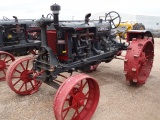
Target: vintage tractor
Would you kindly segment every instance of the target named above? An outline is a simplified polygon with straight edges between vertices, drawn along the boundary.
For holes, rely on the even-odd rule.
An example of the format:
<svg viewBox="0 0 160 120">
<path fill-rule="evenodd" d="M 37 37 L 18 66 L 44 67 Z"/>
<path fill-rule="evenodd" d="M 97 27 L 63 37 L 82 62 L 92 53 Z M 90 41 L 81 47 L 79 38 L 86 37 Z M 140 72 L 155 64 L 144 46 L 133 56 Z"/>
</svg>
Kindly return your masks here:
<svg viewBox="0 0 160 120">
<path fill-rule="evenodd" d="M 127 22 L 129 21 L 125 22 L 122 22 L 118 25 L 117 23 L 118 27 L 115 29 L 118 31 L 117 36 L 118 36 L 123 39 L 126 39 L 127 37 L 127 32 L 130 30 L 145 30 L 145 26 L 141 23 Z"/>
<path fill-rule="evenodd" d="M 121 50 L 126 50 L 126 55 L 124 59 L 124 71 L 126 78 L 127 82 L 133 83 L 137 85 L 141 85 L 145 83 L 150 73 L 152 67 L 154 54 L 153 38 L 151 33 L 148 31 L 132 31 L 128 32 L 128 38 L 126 43 L 121 43 L 115 38 L 116 33 L 112 33 L 111 30 L 116 27 L 115 20 L 118 20 L 120 24 L 120 15 L 116 12 L 113 11 L 108 13 L 105 20 L 96 20 L 92 21 L 88 19 L 91 15 L 90 13 L 85 16 L 85 20 L 79 21 L 80 20 L 68 21 L 59 21 L 59 16 L 60 6 L 54 3 L 51 7 L 53 14 L 54 19 L 44 18 L 37 20 L 37 24 L 41 27 L 41 46 L 39 50 L 38 55 L 33 58 L 31 57 L 25 57 L 18 59 L 12 63 L 9 67 L 7 71 L 6 80 L 10 88 L 16 93 L 22 95 L 29 95 L 37 92 L 42 83 L 50 85 L 58 90 L 54 98 L 54 102 L 53 107 L 56 120 L 90 120 L 93 114 L 96 109 L 99 99 L 100 93 L 98 84 L 95 79 L 83 73 L 75 74 L 74 70 L 75 71 L 90 72 L 95 71 L 98 65 L 102 62 L 108 63 L 118 55 L 120 55 Z M 65 74 L 65 72 L 71 73 L 69 77 Z M 65 79 L 63 82 L 63 78 Z"/>
<path fill-rule="evenodd" d="M 41 44 L 40 39 L 40 37 L 38 37 L 38 33 L 40 33 L 40 27 L 35 25 L 35 21 L 33 20 L 17 20 L 19 19 L 15 16 L 13 16 L 14 18 L 14 20 L 9 20 L 7 17 L 3 17 L 4 21 L 0 21 L 0 51 L 6 51 L 13 54 L 14 55 L 25 55 L 29 53 L 29 52 L 34 53 L 35 50 L 38 49 Z M 36 36 L 35 34 L 36 32 Z"/>
</svg>

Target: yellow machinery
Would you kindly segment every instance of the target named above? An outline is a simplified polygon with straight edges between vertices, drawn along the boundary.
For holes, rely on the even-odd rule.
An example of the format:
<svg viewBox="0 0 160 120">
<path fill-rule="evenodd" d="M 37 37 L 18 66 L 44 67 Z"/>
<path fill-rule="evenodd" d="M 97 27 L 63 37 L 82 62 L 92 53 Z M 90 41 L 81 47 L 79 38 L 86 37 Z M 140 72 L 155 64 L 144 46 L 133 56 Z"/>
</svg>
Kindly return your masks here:
<svg viewBox="0 0 160 120">
<path fill-rule="evenodd" d="M 117 36 L 122 37 L 120 38 L 126 39 L 127 35 L 128 34 L 126 34 L 128 30 L 145 30 L 145 26 L 141 23 L 127 22 L 129 21 L 125 22 L 121 22 L 117 28 L 115 29 L 118 31 Z"/>
</svg>

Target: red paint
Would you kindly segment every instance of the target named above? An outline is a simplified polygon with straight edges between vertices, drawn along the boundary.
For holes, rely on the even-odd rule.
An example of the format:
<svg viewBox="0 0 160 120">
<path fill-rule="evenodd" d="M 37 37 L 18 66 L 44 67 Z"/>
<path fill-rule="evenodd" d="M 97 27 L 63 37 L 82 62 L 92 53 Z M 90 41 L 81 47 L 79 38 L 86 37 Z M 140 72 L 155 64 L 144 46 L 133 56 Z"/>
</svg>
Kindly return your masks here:
<svg viewBox="0 0 160 120">
<path fill-rule="evenodd" d="M 70 120 L 90 120 L 92 116 L 95 111 L 98 104 L 100 93 L 98 84 L 95 79 L 85 74 L 77 74 L 66 79 L 60 87 L 57 92 L 54 98 L 54 102 L 53 107 L 56 119 L 59 120 L 65 120 L 63 119 Z M 73 110 L 73 113 L 70 115 L 68 115 L 69 110 Z M 84 109 L 81 109 L 82 108 Z M 81 110 L 83 111 L 80 111 Z"/>
<path fill-rule="evenodd" d="M 33 78 L 29 77 L 30 74 L 35 74 L 36 76 L 36 71 L 35 73 L 32 69 L 32 67 L 28 67 L 32 65 L 32 63 L 33 58 L 31 57 L 26 57 L 24 58 L 20 58 L 13 62 L 9 67 L 6 74 L 6 79 L 7 83 L 12 90 L 16 93 L 22 95 L 27 95 L 32 94 L 38 91 L 38 90 L 42 83 L 38 81 L 36 81 L 35 77 Z M 30 63 L 31 65 L 29 65 Z"/>
<path fill-rule="evenodd" d="M 139 85 L 142 84 L 144 84 L 149 76 L 152 67 L 154 55 L 154 47 L 152 41 L 152 39 L 144 38 L 146 39 L 137 39 L 133 40 L 128 48 L 125 58 L 124 65 L 124 71 L 126 79 L 127 80 L 132 83 L 133 82 L 134 82 Z"/>
<path fill-rule="evenodd" d="M 9 53 L 2 51 L 0 51 L 0 75 L 1 73 L 0 81 L 4 81 L 6 76 L 6 71 L 10 64 L 15 60 L 14 56 Z"/>
</svg>

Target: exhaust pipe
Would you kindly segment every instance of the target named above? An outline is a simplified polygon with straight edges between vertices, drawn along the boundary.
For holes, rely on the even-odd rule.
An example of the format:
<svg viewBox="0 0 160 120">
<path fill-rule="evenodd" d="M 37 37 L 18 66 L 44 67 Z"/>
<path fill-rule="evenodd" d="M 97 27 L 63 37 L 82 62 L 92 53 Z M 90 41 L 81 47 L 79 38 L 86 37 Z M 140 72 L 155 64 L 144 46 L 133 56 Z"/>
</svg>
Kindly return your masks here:
<svg viewBox="0 0 160 120">
<path fill-rule="evenodd" d="M 54 26 L 57 30 L 59 26 L 59 12 L 61 7 L 57 4 L 56 3 L 52 5 L 51 4 L 50 8 L 53 13 L 53 18 L 54 16 L 53 20 L 54 18 Z"/>
</svg>

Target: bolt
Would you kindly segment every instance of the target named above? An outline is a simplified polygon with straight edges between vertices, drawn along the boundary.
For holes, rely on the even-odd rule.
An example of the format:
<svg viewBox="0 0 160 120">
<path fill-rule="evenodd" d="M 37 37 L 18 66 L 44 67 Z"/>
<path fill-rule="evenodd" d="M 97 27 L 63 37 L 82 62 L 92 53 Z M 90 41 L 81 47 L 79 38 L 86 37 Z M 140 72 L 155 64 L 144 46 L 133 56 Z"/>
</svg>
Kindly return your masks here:
<svg viewBox="0 0 160 120">
<path fill-rule="evenodd" d="M 127 62 L 128 60 L 129 59 L 124 59 L 124 62 Z"/>
<path fill-rule="evenodd" d="M 133 79 L 133 82 L 137 82 L 138 80 L 137 79 Z"/>
<path fill-rule="evenodd" d="M 144 45 L 141 43 L 139 43 L 138 46 L 142 47 Z"/>
<path fill-rule="evenodd" d="M 140 57 L 138 55 L 134 55 L 135 59 L 136 58 Z"/>
<path fill-rule="evenodd" d="M 131 70 L 135 72 L 136 70 L 136 68 L 131 68 L 133 69 Z"/>
</svg>

